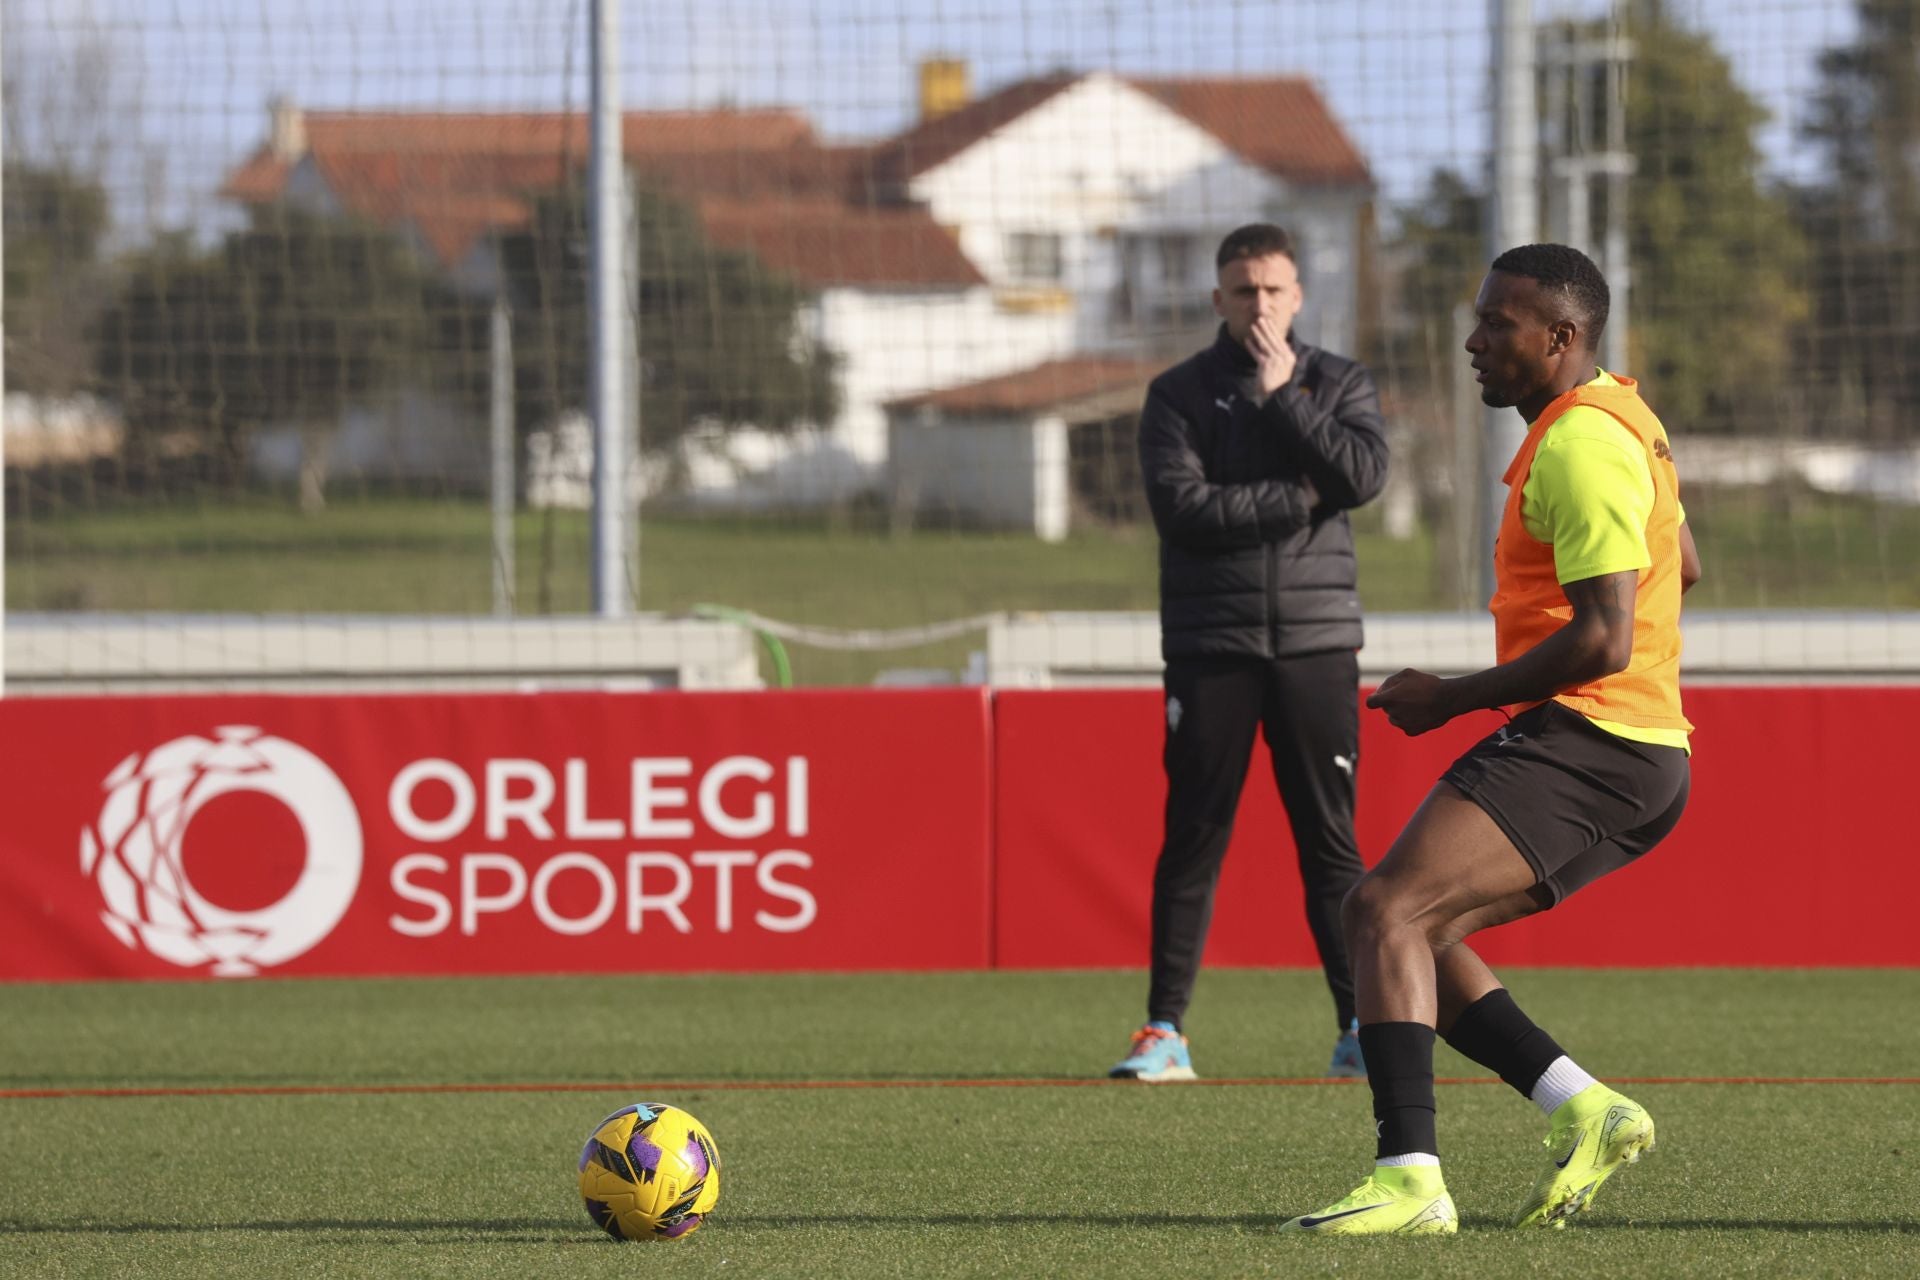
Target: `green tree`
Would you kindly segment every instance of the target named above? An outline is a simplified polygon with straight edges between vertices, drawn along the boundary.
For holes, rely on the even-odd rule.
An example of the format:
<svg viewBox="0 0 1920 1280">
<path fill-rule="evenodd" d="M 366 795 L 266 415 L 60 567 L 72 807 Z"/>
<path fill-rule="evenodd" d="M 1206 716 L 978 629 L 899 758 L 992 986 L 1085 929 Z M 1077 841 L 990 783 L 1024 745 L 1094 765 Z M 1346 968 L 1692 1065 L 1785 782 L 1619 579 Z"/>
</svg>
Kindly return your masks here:
<svg viewBox="0 0 1920 1280">
<path fill-rule="evenodd" d="M 1487 267 L 1484 192 L 1455 169 L 1433 169 L 1421 197 L 1396 210 L 1397 232 L 1389 254 L 1400 269 L 1392 273 L 1396 283 L 1395 305 L 1389 311 L 1398 321 L 1388 329 L 1384 349 L 1373 358 L 1399 378 L 1436 393 L 1447 388 L 1464 356 L 1454 342 L 1452 317 L 1457 306 L 1470 305 Z"/>
<path fill-rule="evenodd" d="M 186 442 L 213 455 L 224 481 L 239 482 L 252 433 L 265 426 L 294 426 L 301 434 L 300 502 L 308 511 L 323 506 L 332 438 L 348 408 L 370 405 L 402 386 L 431 384 L 437 321 L 451 306 L 445 288 L 408 246 L 382 227 L 286 208 L 270 208 L 209 252 L 198 250 L 183 236 L 166 237 L 128 262 L 123 286 L 97 325 L 97 365 L 103 383 L 121 404 L 137 454 Z"/>
<path fill-rule="evenodd" d="M 1768 185 L 1755 135 L 1768 113 L 1735 79 L 1728 61 L 1706 36 L 1675 24 L 1661 0 L 1631 0 L 1625 29 L 1635 45 L 1627 88 L 1626 142 L 1638 165 L 1631 182 L 1627 218 L 1633 273 L 1629 304 L 1629 371 L 1645 380 L 1651 400 L 1671 426 L 1686 430 L 1768 430 L 1777 424 L 1781 393 L 1790 385 L 1792 343 L 1810 308 L 1803 282 L 1806 250 L 1786 194 Z"/>
<path fill-rule="evenodd" d="M 1798 207 L 1813 246 L 1816 304 L 1807 340 L 1807 371 L 1820 404 L 1841 429 L 1880 437 L 1913 436 L 1913 416 L 1920 407 L 1920 367 L 1911 356 L 1920 333 L 1920 161 L 1920 0 L 1856 0 L 1857 34 L 1852 44 L 1827 49 L 1817 62 L 1821 80 L 1804 133 L 1825 155 L 1825 182 L 1803 189 Z"/>
<path fill-rule="evenodd" d="M 809 294 L 799 283 L 766 267 L 751 254 L 714 246 L 690 208 L 645 183 L 636 185 L 639 400 L 645 447 L 660 451 L 703 422 L 787 429 L 832 418 L 838 406 L 837 357 L 808 338 L 803 322 Z M 515 320 L 517 416 L 532 426 L 585 403 L 588 341 L 585 197 L 579 185 L 536 199 L 528 230 L 504 241 L 502 254 Z"/>
<path fill-rule="evenodd" d="M 7 347 L 6 381 L 9 388 L 54 394 L 70 393 L 85 385 L 90 370 L 85 339 L 86 325 L 101 288 L 98 255 L 110 219 L 107 195 L 99 183 L 58 168 L 26 163 L 8 163 L 4 170 L 4 212 L 0 219 L 0 235 L 5 241 L 4 313 Z"/>
<path fill-rule="evenodd" d="M 1632 271 L 1627 310 L 1630 346 L 1627 372 L 1645 380 L 1655 407 L 1678 429 L 1753 429 L 1761 413 L 1774 414 L 1791 366 L 1792 343 L 1809 305 L 1802 282 L 1806 251 L 1786 196 L 1768 188 L 1754 134 L 1767 116 L 1758 102 L 1735 82 L 1729 64 L 1705 36 L 1676 26 L 1658 0 L 1636 0 L 1628 6 L 1626 30 L 1635 49 L 1627 77 L 1625 142 L 1637 165 L 1628 187 L 1626 218 Z M 1398 237 L 1388 252 L 1402 263 L 1398 295 L 1407 318 L 1393 356 L 1412 382 L 1440 390 L 1434 369 L 1454 369 L 1451 316 L 1455 306 L 1472 298 L 1486 264 L 1484 188 L 1449 170 L 1439 170 L 1420 199 L 1398 210 Z M 1605 34 L 1599 24 L 1571 28 L 1577 38 Z"/>
</svg>

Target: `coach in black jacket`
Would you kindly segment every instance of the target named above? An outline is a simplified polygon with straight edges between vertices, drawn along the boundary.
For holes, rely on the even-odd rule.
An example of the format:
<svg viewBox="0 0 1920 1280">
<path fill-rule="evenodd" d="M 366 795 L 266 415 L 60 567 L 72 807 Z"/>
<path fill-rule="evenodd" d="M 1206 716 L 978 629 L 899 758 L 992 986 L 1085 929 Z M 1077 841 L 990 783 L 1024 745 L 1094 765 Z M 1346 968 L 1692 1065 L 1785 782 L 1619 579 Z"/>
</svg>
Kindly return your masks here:
<svg viewBox="0 0 1920 1280">
<path fill-rule="evenodd" d="M 1264 729 L 1275 777 L 1298 847 L 1309 924 L 1333 995 L 1340 1034 L 1329 1074 L 1363 1075 L 1354 1026 L 1353 988 L 1339 921 L 1341 900 L 1363 870 L 1352 831 L 1358 747 L 1358 649 L 1363 641 L 1353 541 L 1346 511 L 1372 499 L 1384 484 L 1388 454 L 1374 381 L 1364 366 L 1294 339 L 1289 330 L 1303 300 L 1290 237 L 1280 227 L 1257 223 L 1231 233 L 1219 247 L 1214 305 L 1224 321 L 1214 344 L 1159 376 L 1150 387 L 1140 424 L 1139 450 L 1149 503 L 1160 537 L 1160 591 L 1166 700 L 1165 766 L 1169 789 L 1153 896 L 1149 1020 L 1111 1074 L 1147 1080 L 1192 1079 L 1191 1060 L 1179 1028 L 1193 991 L 1218 879 L 1257 727 Z"/>
</svg>

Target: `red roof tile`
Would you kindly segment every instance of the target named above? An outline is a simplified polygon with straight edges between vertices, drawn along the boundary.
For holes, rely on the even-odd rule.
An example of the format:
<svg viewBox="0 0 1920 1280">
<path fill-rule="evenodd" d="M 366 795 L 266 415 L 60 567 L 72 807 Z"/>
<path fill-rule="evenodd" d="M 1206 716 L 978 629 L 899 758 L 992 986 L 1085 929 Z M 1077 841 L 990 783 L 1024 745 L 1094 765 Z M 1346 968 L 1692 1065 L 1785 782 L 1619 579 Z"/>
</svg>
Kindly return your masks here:
<svg viewBox="0 0 1920 1280">
<path fill-rule="evenodd" d="M 1133 78 L 1128 81 L 1214 135 L 1238 155 L 1283 178 L 1302 183 L 1371 184 L 1371 177 L 1365 159 L 1334 117 L 1317 88 L 1305 78 L 1265 77 L 1261 78 Z"/>
<path fill-rule="evenodd" d="M 294 166 L 293 162 L 276 156 L 270 148 L 263 146 L 229 174 L 218 191 L 221 196 L 247 203 L 266 203 L 278 198 Z"/>
<path fill-rule="evenodd" d="M 360 212 L 377 217 L 391 216 L 401 205 L 440 200 L 466 200 L 474 197 L 511 198 L 555 187 L 566 177 L 568 166 L 560 155 L 408 152 L 343 152 L 315 150 L 311 158 L 331 191 Z"/>
<path fill-rule="evenodd" d="M 540 158 L 552 163 L 585 166 L 590 138 L 587 117 L 579 113 L 525 113 L 341 112 L 309 111 L 301 114 L 308 151 L 323 156 L 437 156 L 444 165 L 460 157 L 485 157 L 493 163 L 508 158 Z M 800 113 L 786 109 L 746 109 L 742 110 L 626 112 L 622 117 L 623 153 L 631 160 L 721 154 L 759 153 L 815 145 L 812 126 Z M 264 145 L 228 176 L 221 194 L 247 203 L 277 199 L 300 157 L 279 156 Z"/>
<path fill-rule="evenodd" d="M 527 196 L 559 185 L 568 170 L 564 158 L 557 155 L 424 152 L 420 151 L 381 152 L 325 149 L 311 152 L 311 159 L 332 194 L 354 213 L 386 224 L 411 223 L 441 262 L 453 266 L 487 233 L 525 226 L 531 212 Z"/>
<path fill-rule="evenodd" d="M 691 196 L 740 199 L 828 199 L 863 205 L 872 203 L 871 152 L 866 146 L 818 146 L 808 144 L 767 151 L 721 151 L 637 157 L 634 168 L 674 191 Z"/>
<path fill-rule="evenodd" d="M 1125 396 L 1130 400 L 1144 396 L 1145 389 L 1163 366 L 1128 358 L 1100 355 L 1078 355 L 1051 360 L 1029 368 L 980 381 L 926 392 L 890 401 L 889 409 L 934 409 L 957 415 L 1031 413 L 1067 407 L 1099 397 Z"/>
<path fill-rule="evenodd" d="M 814 286 L 841 285 L 963 287 L 985 284 L 985 279 L 961 250 L 956 238 L 917 206 L 853 206 L 837 201 L 755 201 L 702 199 L 697 205 L 706 234 L 716 245 L 753 252 L 767 266 Z"/>
<path fill-rule="evenodd" d="M 805 120 L 789 111 L 627 113 L 623 150 L 634 168 L 695 205 L 714 243 L 755 252 L 770 266 L 810 284 L 967 286 L 985 283 L 953 238 L 919 206 L 874 204 L 868 148 L 819 146 Z M 525 225 L 528 195 L 554 188 L 586 162 L 586 122 L 581 116 L 321 112 L 305 116 L 308 154 L 330 191 L 353 212 L 385 223 L 411 223 L 443 263 L 456 264 L 487 232 Z M 280 196 L 296 165 L 264 148 L 229 176 L 224 193 L 252 204 Z"/>
<path fill-rule="evenodd" d="M 527 113 L 341 112 L 308 111 L 303 116 L 309 147 L 315 150 L 469 152 L 586 155 L 590 137 L 589 118 L 583 113 Z M 745 108 L 741 109 L 625 112 L 622 117 L 623 151 L 629 156 L 723 150 L 774 150 L 815 141 L 812 126 L 803 114 L 787 108 Z"/>
</svg>

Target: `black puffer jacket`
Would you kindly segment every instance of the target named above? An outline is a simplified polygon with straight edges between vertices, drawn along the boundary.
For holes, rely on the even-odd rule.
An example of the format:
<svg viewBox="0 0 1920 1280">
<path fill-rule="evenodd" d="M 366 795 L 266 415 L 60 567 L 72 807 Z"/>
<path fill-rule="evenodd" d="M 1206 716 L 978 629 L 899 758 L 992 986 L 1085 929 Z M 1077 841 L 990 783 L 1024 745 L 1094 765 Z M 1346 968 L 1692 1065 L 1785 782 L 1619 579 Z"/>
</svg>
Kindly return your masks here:
<svg viewBox="0 0 1920 1280">
<path fill-rule="evenodd" d="M 1263 403 L 1257 403 L 1254 359 L 1222 326 L 1214 345 L 1165 372 L 1151 384 L 1140 424 L 1139 449 L 1149 504 L 1160 536 L 1160 588 L 1163 656 L 1167 659 L 1210 656 L 1272 657 L 1361 647 L 1362 633 L 1353 538 L 1345 512 L 1376 497 L 1386 478 L 1388 454 L 1377 394 L 1370 372 L 1361 364 L 1289 338 L 1298 358 L 1292 380 Z"/>
</svg>

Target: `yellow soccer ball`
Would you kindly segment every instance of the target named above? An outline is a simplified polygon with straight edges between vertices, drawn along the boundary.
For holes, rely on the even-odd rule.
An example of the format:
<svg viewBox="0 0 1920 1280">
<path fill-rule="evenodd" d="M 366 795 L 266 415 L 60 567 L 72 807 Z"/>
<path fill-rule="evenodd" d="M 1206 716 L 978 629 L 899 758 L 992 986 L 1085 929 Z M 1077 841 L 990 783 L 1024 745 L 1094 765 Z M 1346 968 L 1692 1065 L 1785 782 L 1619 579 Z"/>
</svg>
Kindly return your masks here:
<svg viewBox="0 0 1920 1280">
<path fill-rule="evenodd" d="M 591 1219 L 617 1240 L 677 1240 L 697 1230 L 717 1204 L 720 1188 L 720 1163 L 713 1137 L 702 1123 L 683 1109 L 664 1104 L 642 1103 L 626 1106 L 603 1119 L 589 1136 L 579 1162 L 579 1188 Z"/>
</svg>

